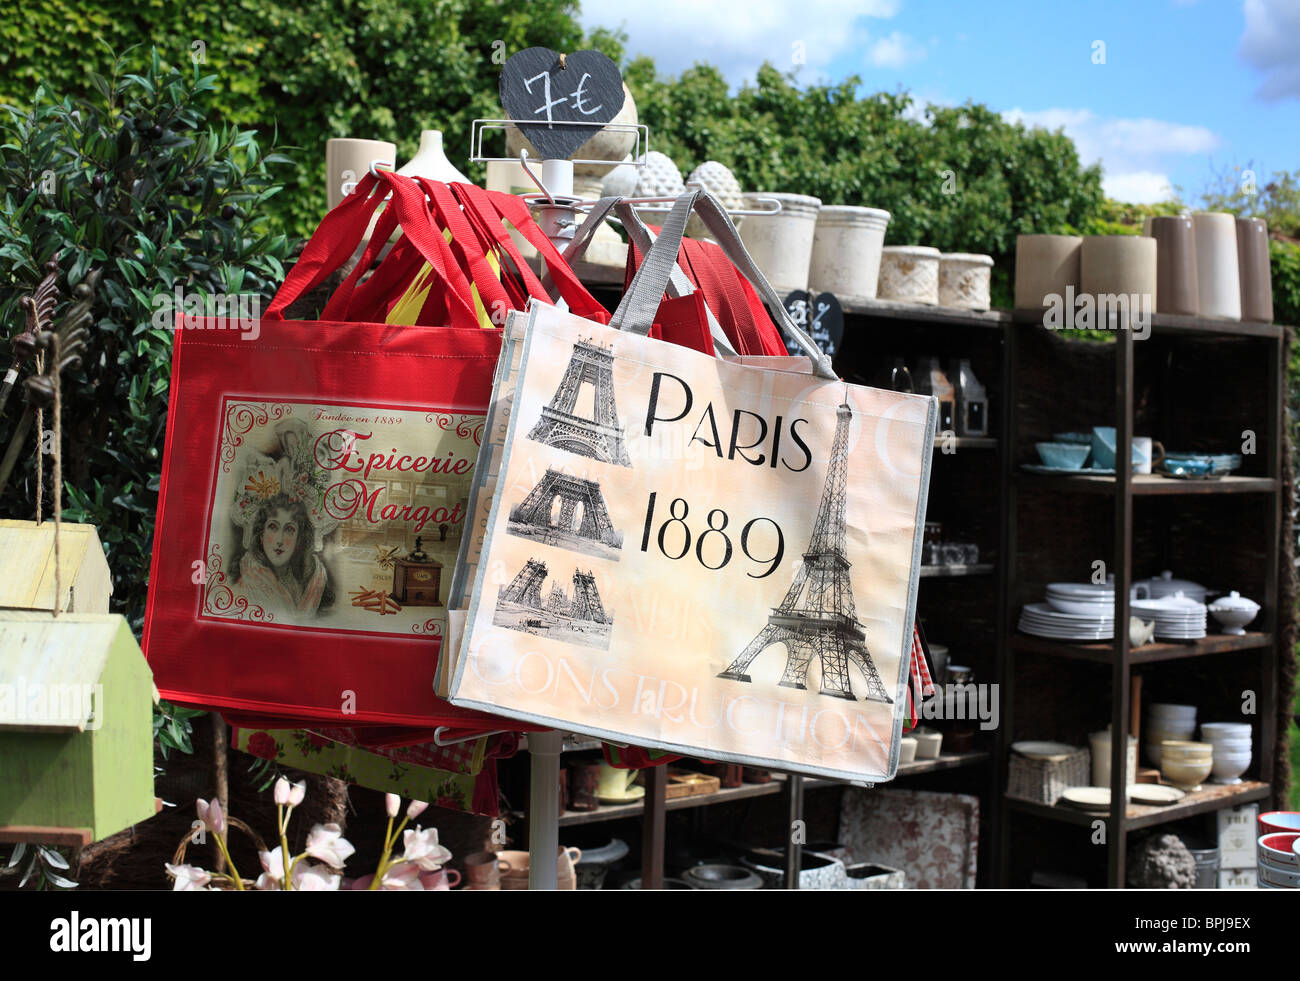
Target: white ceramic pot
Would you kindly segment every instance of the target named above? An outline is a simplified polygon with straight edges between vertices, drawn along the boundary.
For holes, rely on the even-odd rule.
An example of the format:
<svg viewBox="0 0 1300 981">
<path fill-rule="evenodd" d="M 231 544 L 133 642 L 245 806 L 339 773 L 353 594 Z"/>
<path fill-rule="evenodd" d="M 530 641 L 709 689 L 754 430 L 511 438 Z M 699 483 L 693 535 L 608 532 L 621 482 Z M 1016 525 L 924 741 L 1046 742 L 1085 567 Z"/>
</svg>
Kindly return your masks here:
<svg viewBox="0 0 1300 981">
<path fill-rule="evenodd" d="M 900 738 L 900 749 L 899 760 L 900 764 L 911 763 L 916 759 L 918 747 L 918 742 L 916 738 L 912 736 L 905 736 Z"/>
<path fill-rule="evenodd" d="M 917 729 L 913 735 L 917 742 L 916 758 L 920 760 L 929 759 L 937 759 L 940 755 L 942 740 L 942 733 L 936 731 L 924 729 Z"/>
<path fill-rule="evenodd" d="M 941 254 L 938 249 L 920 246 L 886 246 L 882 250 L 878 295 L 880 299 L 917 304 L 937 305 L 940 258 Z"/>
<path fill-rule="evenodd" d="M 982 311 L 990 308 L 990 278 L 993 261 L 990 255 L 959 253 L 941 254 L 939 272 L 938 301 L 941 306 Z"/>
<path fill-rule="evenodd" d="M 812 293 L 833 292 L 841 302 L 876 298 L 882 249 L 890 213 L 881 209 L 853 206 L 823 206 L 818 213 L 808 278 L 808 288 Z"/>
<path fill-rule="evenodd" d="M 817 198 L 795 194 L 762 192 L 745 196 L 746 207 L 761 208 L 754 199 L 758 197 L 777 199 L 781 204 L 781 213 L 769 216 L 748 216 L 739 231 L 743 244 L 778 294 L 784 297 L 789 292 L 807 289 L 810 264 L 818 214 L 822 203 Z"/>
<path fill-rule="evenodd" d="M 1237 229 L 1235 216 L 1225 213 L 1197 213 L 1192 216 L 1196 243 L 1199 306 L 1200 316 L 1236 320 L 1241 320 L 1241 291 L 1236 238 Z"/>
<path fill-rule="evenodd" d="M 1138 316 L 1148 317 L 1156 309 L 1157 247 L 1155 238 L 1136 236 L 1085 236 L 1080 250 L 1080 292 L 1094 296 L 1097 307 L 1095 326 L 1119 328 L 1123 324 L 1108 322 L 1108 317 L 1126 309 L 1133 322 L 1137 322 Z"/>
<path fill-rule="evenodd" d="M 1111 735 L 1109 731 L 1100 731 L 1089 735 L 1093 786 L 1100 787 L 1109 787 L 1111 774 Z M 1129 735 L 1126 760 L 1126 784 L 1136 783 L 1137 747 L 1137 739 Z"/>
<path fill-rule="evenodd" d="M 1221 784 L 1236 784 L 1241 782 L 1240 777 L 1249 767 L 1252 760 L 1251 752 L 1239 753 L 1221 753 L 1216 745 L 1212 762 L 1212 771 L 1213 782 Z"/>
<path fill-rule="evenodd" d="M 1015 282 L 1015 308 L 1023 310 L 1041 310 L 1051 303 L 1044 298 L 1053 295 L 1059 296 L 1063 304 L 1067 286 L 1079 287 L 1082 237 L 1061 235 L 1018 235 L 1016 247 Z"/>
<path fill-rule="evenodd" d="M 1235 589 L 1226 597 L 1221 597 L 1209 606 L 1209 611 L 1224 628 L 1224 634 L 1241 635 L 1245 633 L 1244 627 L 1254 620 L 1260 609 L 1259 604 L 1242 596 Z"/>
</svg>

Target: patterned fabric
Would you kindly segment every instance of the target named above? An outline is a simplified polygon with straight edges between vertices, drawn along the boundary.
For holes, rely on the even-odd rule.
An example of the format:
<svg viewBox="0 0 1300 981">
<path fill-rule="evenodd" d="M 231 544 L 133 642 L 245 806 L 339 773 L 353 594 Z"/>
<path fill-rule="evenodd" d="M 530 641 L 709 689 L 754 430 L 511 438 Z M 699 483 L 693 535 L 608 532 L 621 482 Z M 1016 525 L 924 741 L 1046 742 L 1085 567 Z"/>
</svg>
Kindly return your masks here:
<svg viewBox="0 0 1300 981">
<path fill-rule="evenodd" d="M 839 834 L 840 842 L 851 849 L 854 859 L 904 869 L 908 888 L 974 888 L 976 882 L 979 823 L 979 800 L 974 796 L 888 789 L 870 790 L 848 788 L 843 795 Z"/>
<path fill-rule="evenodd" d="M 904 726 L 904 731 L 910 731 L 916 727 L 918 720 L 915 703 L 935 694 L 935 689 L 928 666 L 923 638 L 919 625 L 914 623 L 913 640 L 911 653 L 910 672 L 911 684 L 907 692 L 908 716 L 909 720 Z"/>
</svg>

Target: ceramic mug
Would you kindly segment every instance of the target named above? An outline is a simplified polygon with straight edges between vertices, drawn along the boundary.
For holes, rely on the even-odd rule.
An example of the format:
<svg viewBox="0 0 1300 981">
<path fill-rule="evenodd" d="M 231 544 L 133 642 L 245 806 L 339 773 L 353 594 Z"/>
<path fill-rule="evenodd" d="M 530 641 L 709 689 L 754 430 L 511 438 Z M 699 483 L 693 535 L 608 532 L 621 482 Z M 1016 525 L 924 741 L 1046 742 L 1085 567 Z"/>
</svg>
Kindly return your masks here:
<svg viewBox="0 0 1300 981">
<path fill-rule="evenodd" d="M 495 888 L 499 886 L 500 872 L 497 853 L 483 851 L 469 855 L 464 861 L 465 875 L 471 886 L 478 888 Z"/>
<path fill-rule="evenodd" d="M 632 792 L 632 786 L 638 774 L 638 770 L 621 769 L 613 767 L 602 761 L 599 765 L 599 774 L 597 790 L 598 798 L 621 798 L 628 797 Z"/>
<path fill-rule="evenodd" d="M 1132 437 L 1132 450 L 1135 466 L 1135 472 L 1139 474 L 1151 474 L 1155 465 L 1159 464 L 1165 458 L 1165 449 L 1161 443 L 1149 437 Z"/>
<path fill-rule="evenodd" d="M 461 875 L 456 869 L 442 868 L 437 870 L 420 875 L 419 879 L 425 890 L 447 891 L 461 883 Z"/>
</svg>

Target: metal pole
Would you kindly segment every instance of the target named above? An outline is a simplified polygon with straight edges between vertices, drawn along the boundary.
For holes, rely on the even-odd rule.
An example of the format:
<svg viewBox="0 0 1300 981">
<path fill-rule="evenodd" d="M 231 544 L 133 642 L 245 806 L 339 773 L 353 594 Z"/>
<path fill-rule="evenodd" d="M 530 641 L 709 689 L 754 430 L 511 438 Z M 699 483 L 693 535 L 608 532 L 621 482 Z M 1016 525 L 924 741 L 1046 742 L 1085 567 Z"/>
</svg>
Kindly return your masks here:
<svg viewBox="0 0 1300 981">
<path fill-rule="evenodd" d="M 796 774 L 787 774 L 786 785 L 789 825 L 786 847 L 784 878 L 784 886 L 788 889 L 798 889 L 802 862 L 802 845 L 804 838 L 802 822 L 803 806 L 803 776 Z"/>
<path fill-rule="evenodd" d="M 529 734 L 530 766 L 530 791 L 528 807 L 529 841 L 529 889 L 556 889 L 558 884 L 559 814 L 558 786 L 562 737 L 557 730 Z M 562 252 L 573 235 L 572 212 L 562 208 L 543 208 L 539 214 L 539 227 Z M 567 160 L 543 160 L 542 165 L 543 182 L 553 197 L 573 195 L 573 163 Z M 568 219 L 567 225 L 561 224 L 561 219 Z"/>
</svg>

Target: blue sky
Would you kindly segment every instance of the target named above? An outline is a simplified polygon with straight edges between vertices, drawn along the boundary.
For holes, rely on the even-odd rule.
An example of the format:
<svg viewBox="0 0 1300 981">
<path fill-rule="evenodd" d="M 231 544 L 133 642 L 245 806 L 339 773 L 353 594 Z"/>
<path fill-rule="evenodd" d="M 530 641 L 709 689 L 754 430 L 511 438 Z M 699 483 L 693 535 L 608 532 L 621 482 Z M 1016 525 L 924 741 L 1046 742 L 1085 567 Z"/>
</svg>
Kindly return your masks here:
<svg viewBox="0 0 1300 981">
<path fill-rule="evenodd" d="M 1065 128 L 1087 162 L 1101 160 L 1108 194 L 1132 202 L 1162 200 L 1174 186 L 1193 204 L 1217 173 L 1253 166 L 1261 181 L 1276 170 L 1300 170 L 1300 0 L 798 0 L 654 0 L 653 4 L 584 0 L 582 20 L 588 26 L 622 27 L 630 35 L 629 52 L 652 55 L 661 71 L 675 73 L 700 60 L 718 65 L 735 85 L 750 77 L 765 59 L 784 70 L 795 68 L 796 51 L 806 57 L 797 77 L 804 83 L 861 76 L 865 91 L 906 89 L 923 101 L 952 105 L 974 100 L 1030 125 Z"/>
</svg>

